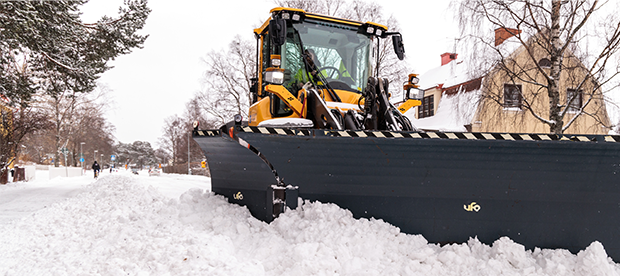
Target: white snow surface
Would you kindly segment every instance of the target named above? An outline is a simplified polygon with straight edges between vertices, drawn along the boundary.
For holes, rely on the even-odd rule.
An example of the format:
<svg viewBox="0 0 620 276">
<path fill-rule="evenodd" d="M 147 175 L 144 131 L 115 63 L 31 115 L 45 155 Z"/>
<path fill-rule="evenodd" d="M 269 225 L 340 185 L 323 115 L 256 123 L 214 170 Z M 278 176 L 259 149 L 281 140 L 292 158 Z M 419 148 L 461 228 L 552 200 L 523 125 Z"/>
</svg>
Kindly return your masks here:
<svg viewBox="0 0 620 276">
<path fill-rule="evenodd" d="M 313 127 L 314 125 L 312 121 L 312 120 L 307 119 L 303 118 L 277 118 L 275 119 L 271 119 L 263 121 L 258 124 L 259 127 Z"/>
<path fill-rule="evenodd" d="M 333 204 L 305 202 L 298 210 L 289 210 L 269 225 L 252 217 L 246 208 L 228 203 L 224 197 L 210 193 L 210 179 L 205 177 L 163 174 L 159 177 L 149 177 L 145 174 L 135 176 L 126 172 L 104 173 L 96 182 L 89 176 L 40 180 L 0 185 L 0 214 L 9 213 L 0 219 L 0 275 L 620 275 L 620 266 L 609 259 L 601 243 L 595 241 L 586 249 L 575 255 L 563 249 L 542 249 L 528 250 L 504 236 L 489 246 L 472 237 L 467 243 L 441 246 L 429 243 L 420 235 L 402 234 L 398 228 L 376 219 L 354 219 L 350 212 Z"/>
<path fill-rule="evenodd" d="M 419 76 L 420 80 L 419 87 L 426 90 L 437 86 L 443 84 L 443 88 L 447 88 L 452 86 L 466 82 L 473 78 L 468 74 L 469 72 L 467 65 L 460 57 L 442 66 L 437 67 L 430 70 Z"/>
</svg>

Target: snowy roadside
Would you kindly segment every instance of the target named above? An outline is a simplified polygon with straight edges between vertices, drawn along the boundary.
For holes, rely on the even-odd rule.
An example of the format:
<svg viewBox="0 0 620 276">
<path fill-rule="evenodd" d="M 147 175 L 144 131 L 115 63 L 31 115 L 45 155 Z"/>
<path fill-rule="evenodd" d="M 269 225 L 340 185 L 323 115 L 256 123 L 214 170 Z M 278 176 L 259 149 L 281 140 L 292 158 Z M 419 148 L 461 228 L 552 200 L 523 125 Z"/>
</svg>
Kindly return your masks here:
<svg viewBox="0 0 620 276">
<path fill-rule="evenodd" d="M 53 204 L 74 196 L 82 192 L 83 188 L 95 181 L 92 176 L 88 177 L 87 175 L 81 177 L 63 178 L 57 178 L 50 180 L 48 171 L 37 171 L 35 179 L 29 182 L 11 182 L 5 185 L 0 185 L 0 225 L 3 225 L 12 220 L 27 216 L 36 211 L 49 207 Z"/>
<path fill-rule="evenodd" d="M 87 171 L 84 176 L 67 178 L 59 177 L 50 180 L 48 171 L 42 170 L 37 170 L 34 181 L 26 182 L 9 183 L 6 185 L 0 185 L 0 225 L 6 224 L 8 221 L 26 216 L 34 212 L 48 207 L 57 202 L 60 202 L 83 192 L 85 187 L 96 182 L 91 172 Z M 189 189 L 193 187 L 199 187 L 210 191 L 210 178 L 198 176 L 186 176 L 171 174 L 163 174 L 159 177 L 148 177 L 140 178 L 140 184 L 147 186 L 153 186 L 163 194 L 173 198 L 177 198 Z M 101 178 L 111 175 L 118 174 L 133 176 L 129 172 L 123 171 L 112 173 L 104 170 L 101 174 Z M 140 171 L 141 176 L 148 176 L 147 171 Z M 174 185 L 170 185 L 169 179 L 173 179 Z"/>
<path fill-rule="evenodd" d="M 380 220 L 354 219 L 349 212 L 333 204 L 307 203 L 297 210 L 287 212 L 270 224 L 255 220 L 245 208 L 230 204 L 222 197 L 211 194 L 209 179 L 197 176 L 167 175 L 152 177 L 121 173 L 103 176 L 95 183 L 88 175 L 79 179 L 43 180 L 0 187 L 0 211 L 7 209 L 4 199 L 10 194 L 14 197 L 12 211 L 22 214 L 0 224 L 0 275 L 620 275 L 620 266 L 608 259 L 602 245 L 596 242 L 575 256 L 566 250 L 527 250 L 505 237 L 490 246 L 473 239 L 466 243 L 441 246 L 430 244 L 421 236 L 400 233 L 399 229 Z M 37 211 L 33 202 L 20 209 L 18 194 L 35 193 L 31 201 L 48 196 L 50 201 Z M 34 187 L 49 188 L 42 192 Z"/>
</svg>

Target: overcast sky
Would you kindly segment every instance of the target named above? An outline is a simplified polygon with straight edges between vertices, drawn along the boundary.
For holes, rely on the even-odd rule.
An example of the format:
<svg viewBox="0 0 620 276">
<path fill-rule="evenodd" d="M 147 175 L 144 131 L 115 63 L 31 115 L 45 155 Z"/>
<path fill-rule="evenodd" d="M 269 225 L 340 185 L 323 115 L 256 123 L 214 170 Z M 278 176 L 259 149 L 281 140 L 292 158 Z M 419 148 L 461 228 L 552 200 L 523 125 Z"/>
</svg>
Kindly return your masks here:
<svg viewBox="0 0 620 276">
<path fill-rule="evenodd" d="M 121 142 L 148 141 L 156 149 L 158 138 L 162 136 L 162 130 L 165 118 L 175 114 L 182 115 L 185 103 L 201 88 L 201 76 L 207 68 L 201 60 L 211 51 L 225 51 L 228 44 L 237 34 L 246 39 L 253 39 L 252 30 L 261 25 L 270 15 L 268 11 L 276 6 L 272 0 L 230 0 L 226 1 L 182 0 L 177 1 L 163 0 L 149 0 L 149 6 L 152 11 L 141 34 L 150 34 L 142 49 L 136 49 L 131 54 L 119 57 L 110 63 L 114 68 L 103 74 L 99 81 L 111 90 L 110 95 L 113 104 L 108 113 L 108 119 L 116 128 L 115 137 Z M 384 16 L 394 15 L 400 23 L 406 50 L 406 61 L 416 73 L 422 73 L 440 65 L 440 54 L 453 50 L 457 27 L 448 11 L 449 0 L 419 1 L 383 0 Z M 116 16 L 123 0 L 92 0 L 82 8 L 84 21 L 93 22 L 103 15 Z"/>
</svg>

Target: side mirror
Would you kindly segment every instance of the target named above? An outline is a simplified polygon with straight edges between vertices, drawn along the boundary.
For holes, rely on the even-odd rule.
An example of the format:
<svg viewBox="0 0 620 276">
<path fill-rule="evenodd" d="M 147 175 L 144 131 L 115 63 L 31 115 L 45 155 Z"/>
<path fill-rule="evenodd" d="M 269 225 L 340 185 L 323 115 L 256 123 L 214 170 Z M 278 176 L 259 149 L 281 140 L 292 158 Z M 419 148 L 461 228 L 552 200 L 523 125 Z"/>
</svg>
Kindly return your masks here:
<svg viewBox="0 0 620 276">
<path fill-rule="evenodd" d="M 286 39 L 286 35 L 287 31 L 286 22 L 285 20 L 278 16 L 270 21 L 269 26 L 268 28 L 270 37 L 272 42 L 275 46 L 280 46 L 284 44 Z"/>
<path fill-rule="evenodd" d="M 393 35 L 392 38 L 393 47 L 396 54 L 399 60 L 403 60 L 404 58 L 404 51 L 405 53 L 404 45 L 402 41 L 402 37 L 399 32 L 397 35 Z"/>
</svg>

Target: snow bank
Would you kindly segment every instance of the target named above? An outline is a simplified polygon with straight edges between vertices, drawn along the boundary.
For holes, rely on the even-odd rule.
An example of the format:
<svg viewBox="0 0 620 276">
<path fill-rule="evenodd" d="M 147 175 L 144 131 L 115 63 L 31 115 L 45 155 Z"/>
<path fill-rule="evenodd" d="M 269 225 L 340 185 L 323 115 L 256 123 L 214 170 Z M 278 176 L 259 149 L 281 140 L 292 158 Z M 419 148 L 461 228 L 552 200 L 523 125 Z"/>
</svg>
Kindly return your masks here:
<svg viewBox="0 0 620 276">
<path fill-rule="evenodd" d="M 602 244 L 595 242 L 576 256 L 565 250 L 539 250 L 529 251 L 507 238 L 501 238 L 489 246 L 472 237 L 467 243 L 442 246 L 430 244 L 421 236 L 403 234 L 395 227 L 377 219 L 354 219 L 350 212 L 332 204 L 306 202 L 297 210 L 287 212 L 269 225 L 252 217 L 246 208 L 228 203 L 223 197 L 195 188 L 184 193 L 177 199 L 162 194 L 159 189 L 145 183 L 152 181 L 166 181 L 170 187 L 186 181 L 181 177 L 155 180 L 142 176 L 111 175 L 85 187 L 83 192 L 18 220 L 13 220 L 0 227 L 0 275 L 620 275 L 620 268 L 607 257 Z"/>
</svg>

